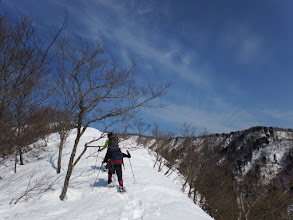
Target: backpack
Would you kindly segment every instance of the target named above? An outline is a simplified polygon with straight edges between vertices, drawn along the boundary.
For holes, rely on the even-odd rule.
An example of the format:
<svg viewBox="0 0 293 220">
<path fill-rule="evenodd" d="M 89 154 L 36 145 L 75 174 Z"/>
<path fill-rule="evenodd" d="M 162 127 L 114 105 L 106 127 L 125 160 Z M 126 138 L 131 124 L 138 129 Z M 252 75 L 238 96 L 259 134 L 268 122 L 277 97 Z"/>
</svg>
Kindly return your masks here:
<svg viewBox="0 0 293 220">
<path fill-rule="evenodd" d="M 112 165 L 119 164 L 123 164 L 123 156 L 121 151 L 120 148 L 115 148 L 111 149 L 111 151 L 112 155 L 110 159 L 110 163 L 111 165 L 114 164 Z"/>
<path fill-rule="evenodd" d="M 114 134 L 109 137 L 108 147 L 113 148 L 118 148 L 118 137 L 115 133 L 115 136 Z"/>
</svg>

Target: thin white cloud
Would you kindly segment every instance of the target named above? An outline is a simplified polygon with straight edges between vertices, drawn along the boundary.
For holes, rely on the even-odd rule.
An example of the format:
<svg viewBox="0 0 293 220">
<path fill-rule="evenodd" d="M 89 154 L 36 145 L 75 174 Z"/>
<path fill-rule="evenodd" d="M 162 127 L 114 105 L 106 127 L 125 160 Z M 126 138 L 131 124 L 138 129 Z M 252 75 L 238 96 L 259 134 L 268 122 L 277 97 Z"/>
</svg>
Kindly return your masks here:
<svg viewBox="0 0 293 220">
<path fill-rule="evenodd" d="M 283 112 L 285 111 L 275 110 L 264 110 L 263 112 L 268 115 L 275 119 L 278 119 L 284 121 L 288 121 L 292 122 L 293 120 L 293 111 L 287 111 Z"/>
<path fill-rule="evenodd" d="M 150 60 L 152 66 L 156 64 L 171 77 L 170 73 L 176 74 L 181 78 L 189 82 L 193 82 L 195 86 L 199 86 L 208 89 L 210 85 L 204 74 L 209 72 L 209 66 L 196 67 L 196 65 L 191 65 L 197 62 L 198 56 L 193 52 L 185 48 L 181 48 L 177 42 L 169 40 L 171 42 L 168 48 L 162 49 L 156 46 L 156 42 L 152 42 L 152 39 L 162 40 L 162 36 L 153 36 L 157 33 L 151 33 L 141 27 L 133 21 L 126 8 L 115 6 L 113 9 L 111 4 L 107 3 L 108 10 L 113 10 L 113 15 L 119 11 L 122 16 L 121 20 L 119 16 L 115 17 L 117 23 L 108 22 L 95 14 L 90 13 L 91 22 L 84 21 L 84 24 L 88 26 L 90 33 L 93 38 L 102 35 L 113 42 L 118 42 L 123 60 L 130 60 L 129 55 L 134 53 L 142 59 Z M 177 123 L 180 122 L 189 121 L 200 127 L 205 128 L 212 132 L 229 132 L 232 130 L 254 125 L 252 116 L 244 111 L 236 109 L 222 100 L 211 97 L 209 97 L 211 104 L 219 111 L 209 112 L 205 109 L 194 109 L 189 106 L 184 106 L 173 104 L 166 108 L 158 111 L 152 111 L 152 115 L 156 117 L 160 120 Z M 248 40 L 243 40 L 242 45 L 242 54 L 245 50 L 245 56 L 249 56 L 257 46 L 252 43 Z"/>
<path fill-rule="evenodd" d="M 153 9 L 151 8 L 147 9 L 140 9 L 136 12 L 140 15 L 144 15 L 148 13 L 152 12 Z"/>
<path fill-rule="evenodd" d="M 190 106 L 179 105 L 175 104 L 170 104 L 165 108 L 156 110 L 152 110 L 149 114 L 150 114 L 158 120 L 162 120 L 169 123 L 178 123 L 187 122 L 191 123 L 197 127 L 207 129 L 208 132 L 213 133 L 217 133 L 230 132 L 236 130 L 246 129 L 248 127 L 253 126 L 258 124 L 253 120 L 252 115 L 243 110 L 237 109 L 231 109 L 231 105 L 226 111 L 222 109 L 218 111 L 210 112 L 203 110 L 195 109 Z M 216 105 L 214 109 L 217 109 Z"/>
<path fill-rule="evenodd" d="M 220 38 L 221 43 L 224 47 L 224 51 L 226 50 L 231 51 L 238 62 L 245 64 L 256 60 L 255 59 L 259 60 L 264 54 L 262 51 L 263 50 L 262 39 L 260 36 L 255 33 L 249 28 L 243 25 L 239 24 L 230 24 L 224 29 L 221 37 Z"/>
<path fill-rule="evenodd" d="M 167 75 L 174 74 L 184 80 L 194 83 L 195 86 L 205 87 L 209 86 L 208 80 L 205 78 L 206 68 L 196 66 L 194 63 L 196 63 L 198 57 L 196 53 L 180 46 L 179 43 L 171 39 L 166 39 L 167 36 L 162 36 L 156 33 L 151 29 L 146 28 L 140 23 L 136 23 L 136 17 L 139 13 L 139 18 L 143 18 L 146 13 L 140 13 L 144 8 L 138 8 L 135 13 L 133 12 L 123 4 L 112 4 L 111 1 L 96 1 L 95 4 L 86 3 L 92 7 L 86 9 L 86 11 L 74 8 L 71 8 L 72 12 L 71 13 L 78 17 L 79 21 L 90 32 L 85 34 L 94 39 L 106 39 L 117 44 L 124 60 L 131 60 L 131 57 L 127 59 L 126 55 L 135 54 L 140 58 L 134 57 L 138 59 L 150 60 L 160 66 L 162 73 L 169 74 Z M 102 7 L 109 14 L 113 15 L 109 20 L 102 15 L 106 12 L 100 11 Z M 160 48 L 160 44 L 165 41 L 170 42 L 167 48 Z M 84 36 L 84 30 L 79 31 L 77 28 L 75 31 Z M 151 13 L 151 9 L 145 9 L 145 12 Z"/>
<path fill-rule="evenodd" d="M 85 38 L 107 40 L 111 47 L 115 49 L 116 54 L 128 64 L 133 57 L 138 62 L 142 61 L 148 71 L 158 71 L 168 79 L 176 78 L 181 81 L 181 85 L 187 82 L 201 88 L 201 93 L 194 89 L 184 90 L 189 92 L 189 96 L 199 97 L 199 101 L 194 98 L 194 102 L 205 102 L 204 108 L 197 109 L 189 106 L 181 106 L 173 104 L 167 111 L 162 111 L 156 115 L 168 120 L 181 120 L 193 118 L 194 122 L 199 122 L 201 126 L 217 130 L 222 128 L 228 130 L 241 127 L 247 127 L 254 124 L 256 116 L 238 108 L 221 99 L 215 99 L 215 86 L 218 75 L 210 82 L 211 68 L 208 63 L 204 64 L 198 51 L 188 47 L 178 40 L 160 30 L 157 23 L 150 15 L 158 15 L 157 1 L 143 1 L 129 0 L 125 1 L 113 0 L 89 0 L 85 1 L 73 0 L 62 1 L 58 0 L 54 0 L 38 5 L 42 7 L 34 13 L 43 15 L 43 21 L 48 24 L 55 23 L 57 17 L 63 18 L 65 3 L 69 12 L 68 31 L 74 31 Z M 247 26 L 233 23 L 222 28 L 222 34 L 215 36 L 219 40 L 215 46 L 218 47 L 221 42 L 221 52 L 231 54 L 237 62 L 244 64 L 252 62 L 258 63 L 259 60 L 266 56 L 263 38 Z M 195 39 L 200 51 L 204 51 L 214 38 L 210 29 L 188 19 L 184 24 L 180 36 L 187 39 Z M 286 121 L 293 121 L 293 112 L 284 112 L 269 110 L 265 113 L 275 119 Z M 234 96 L 246 94 L 244 90 L 239 89 L 239 84 L 225 85 Z M 169 11 L 168 4 L 160 9 L 160 16 L 168 16 Z M 36 4 L 35 0 L 27 0 L 25 4 L 28 11 L 36 8 L 28 6 Z M 210 104 L 215 110 L 211 113 L 206 103 Z M 194 31 L 198 26 L 199 31 Z M 178 94 L 178 97 L 185 95 Z M 22 5 L 21 0 L 18 4 Z M 173 93 L 177 92 L 174 88 Z"/>
</svg>

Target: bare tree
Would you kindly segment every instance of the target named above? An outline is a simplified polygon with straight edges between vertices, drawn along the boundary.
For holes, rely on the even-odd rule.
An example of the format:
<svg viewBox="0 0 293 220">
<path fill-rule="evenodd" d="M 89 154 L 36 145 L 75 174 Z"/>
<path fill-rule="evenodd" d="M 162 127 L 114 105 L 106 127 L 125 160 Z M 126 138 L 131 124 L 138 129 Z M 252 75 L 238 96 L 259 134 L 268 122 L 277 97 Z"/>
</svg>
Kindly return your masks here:
<svg viewBox="0 0 293 220">
<path fill-rule="evenodd" d="M 130 126 L 127 124 L 122 127 L 121 128 L 119 134 L 120 132 L 120 135 L 123 139 L 127 138 L 128 132 L 128 130 Z"/>
<path fill-rule="evenodd" d="M 184 159 L 180 162 L 180 168 L 181 172 L 184 172 L 186 178 L 184 183 L 181 190 L 185 190 L 187 183 L 191 184 L 191 180 L 197 176 L 197 170 L 199 166 L 198 162 L 199 152 L 198 152 L 201 147 L 202 142 L 195 142 L 195 133 L 197 129 L 195 126 L 190 123 L 186 122 L 185 122 L 181 124 L 181 126 L 180 130 L 183 140 L 183 141 L 181 145 L 182 151 L 184 151 L 184 156 L 183 154 Z"/>
<path fill-rule="evenodd" d="M 14 25 L 8 23 L 5 17 L 0 16 L 0 105 L 0 121 L 1 133 L 7 137 L 0 137 L 2 143 L 0 147 L 2 152 L 7 153 L 20 152 L 20 162 L 23 163 L 21 149 L 24 145 L 22 142 L 23 133 L 26 127 L 25 122 L 30 115 L 34 113 L 35 108 L 43 103 L 50 93 L 49 78 L 50 69 L 48 65 L 51 59 L 49 55 L 49 50 L 65 27 L 66 21 L 62 26 L 50 39 L 45 39 L 37 34 L 31 19 L 20 13 L 20 20 Z"/>
<path fill-rule="evenodd" d="M 185 122 L 181 124 L 181 129 L 180 127 L 181 134 L 183 137 L 188 138 L 195 137 L 195 132 L 196 134 L 197 129 L 193 124 L 186 122 Z"/>
<path fill-rule="evenodd" d="M 164 166 L 168 163 L 169 148 L 168 147 L 170 143 L 170 139 L 174 137 L 174 133 L 160 130 L 159 126 L 156 124 L 155 124 L 153 130 L 152 128 L 152 133 L 155 138 L 156 141 L 155 142 L 150 148 L 156 152 L 156 159 L 153 167 L 156 168 L 154 167 L 158 166 L 158 171 L 160 172 Z"/>
<path fill-rule="evenodd" d="M 145 122 L 144 122 L 142 118 L 137 118 L 135 119 L 134 119 L 132 124 L 131 127 L 133 131 L 137 134 L 138 134 L 137 145 L 141 144 L 141 140 L 144 138 L 142 137 L 146 131 L 150 128 L 151 125 Z"/>
<path fill-rule="evenodd" d="M 155 123 L 151 132 L 153 137 L 156 139 L 160 137 L 161 135 L 162 137 L 161 132 L 159 126 Z"/>
<path fill-rule="evenodd" d="M 44 91 L 44 89 L 41 89 L 42 87 L 49 88 L 49 86 L 44 86 L 46 82 L 41 82 L 42 79 L 39 77 L 34 83 L 28 82 L 24 82 L 23 85 L 25 88 L 25 90 L 22 88 L 15 89 L 20 96 L 15 100 L 11 106 L 13 118 L 13 123 L 15 130 L 15 140 L 13 148 L 14 151 L 19 153 L 20 159 L 20 164 L 22 165 L 24 164 L 23 159 L 22 149 L 34 141 L 34 135 L 28 135 L 28 132 L 32 130 L 33 126 L 34 127 L 41 122 L 39 121 L 33 121 L 34 117 L 31 117 L 37 113 L 44 101 L 48 96 L 49 90 Z M 34 73 L 46 77 L 46 74 L 42 72 L 39 74 L 36 70 Z M 28 138 L 32 137 L 32 139 Z"/>
<path fill-rule="evenodd" d="M 137 110 L 141 108 L 156 107 L 150 104 L 152 100 L 160 97 L 166 93 L 170 84 L 162 85 L 155 85 L 148 83 L 142 87 L 137 86 L 135 82 L 135 64 L 125 68 L 121 68 L 116 60 L 111 60 L 104 55 L 104 48 L 97 40 L 95 43 L 87 42 L 81 39 L 75 39 L 74 44 L 70 37 L 65 37 L 58 45 L 56 49 L 56 59 L 59 77 L 64 81 L 64 85 L 62 89 L 62 94 L 72 100 L 70 108 L 73 110 L 73 116 L 77 131 L 75 140 L 68 166 L 63 188 L 60 199 L 64 200 L 68 187 L 70 178 L 75 164 L 76 166 L 75 158 L 76 152 L 80 139 L 91 123 L 95 123 L 106 128 L 117 123 L 126 121 L 133 117 Z"/>
<path fill-rule="evenodd" d="M 67 107 L 67 103 L 63 103 L 66 105 L 62 105 L 66 108 L 65 109 L 56 111 L 55 118 L 56 122 L 55 124 L 55 128 L 59 135 L 60 139 L 58 155 L 57 168 L 56 173 L 57 171 L 57 174 L 61 172 L 62 157 L 63 151 L 64 146 L 71 130 L 72 129 L 74 128 L 74 125 L 72 121 L 72 113 Z"/>
</svg>

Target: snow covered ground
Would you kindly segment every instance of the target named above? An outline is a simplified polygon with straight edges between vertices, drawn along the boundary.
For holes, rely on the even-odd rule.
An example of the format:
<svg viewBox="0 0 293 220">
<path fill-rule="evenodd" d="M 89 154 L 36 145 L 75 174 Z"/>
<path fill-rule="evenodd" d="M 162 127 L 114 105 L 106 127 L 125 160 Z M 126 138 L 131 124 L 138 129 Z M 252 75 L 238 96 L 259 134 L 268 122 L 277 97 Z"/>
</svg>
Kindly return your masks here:
<svg viewBox="0 0 293 220">
<path fill-rule="evenodd" d="M 122 220 L 139 219 L 155 220 L 157 219 L 176 220 L 180 219 L 191 220 L 207 220 L 212 218 L 196 205 L 183 193 L 179 189 L 170 177 L 167 177 L 153 168 L 155 158 L 144 148 L 134 149 L 135 145 L 133 141 L 128 140 L 120 143 L 123 153 L 127 149 L 131 149 L 131 164 L 128 158 L 124 158 L 125 168 L 123 172 L 124 185 L 128 192 L 124 194 L 117 193 L 116 188 L 107 189 L 107 173 L 100 170 L 102 161 L 106 151 L 101 152 L 97 159 L 96 148 L 90 148 L 87 152 L 75 167 L 71 178 L 69 187 L 65 201 L 60 201 L 59 197 L 63 184 L 69 158 L 75 136 L 74 131 L 72 131 L 68 139 L 63 155 L 62 173 L 57 175 L 56 170 L 58 151 L 58 137 L 55 133 L 48 137 L 48 146 L 46 151 L 42 153 L 39 157 L 35 157 L 32 153 L 25 155 L 27 161 L 24 166 L 18 166 L 18 172 L 13 174 L 14 161 L 7 159 L 0 163 L 0 219 L 21 220 L 65 220 L 69 219 L 88 220 L 107 220 L 118 219 Z M 85 142 L 99 136 L 100 132 L 93 128 L 89 128 L 86 132 L 81 141 L 77 157 L 83 148 Z M 15 204 L 14 203 L 27 189 L 31 189 L 38 182 L 39 186 L 32 190 Z M 98 145 L 103 145 L 106 139 L 102 139 Z M 131 165 L 133 169 L 134 178 L 132 172 Z M 118 184 L 116 179 L 115 183 Z M 8 204 L 12 201 L 11 205 Z"/>
</svg>

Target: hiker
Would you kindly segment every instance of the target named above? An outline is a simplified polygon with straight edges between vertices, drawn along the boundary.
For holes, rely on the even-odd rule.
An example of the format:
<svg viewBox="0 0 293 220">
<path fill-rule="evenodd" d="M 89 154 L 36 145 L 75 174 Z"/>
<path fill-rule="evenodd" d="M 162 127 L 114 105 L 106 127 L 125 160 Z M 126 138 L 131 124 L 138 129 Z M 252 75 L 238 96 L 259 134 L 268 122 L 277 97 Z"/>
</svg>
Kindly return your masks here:
<svg viewBox="0 0 293 220">
<path fill-rule="evenodd" d="M 108 138 L 105 143 L 103 147 L 97 151 L 100 151 L 98 152 L 102 151 L 109 146 L 109 140 L 112 135 L 113 137 L 113 133 L 111 131 L 110 134 L 109 132 L 107 136 Z"/>
<path fill-rule="evenodd" d="M 100 152 L 104 150 L 106 148 L 110 146 L 112 147 L 117 146 L 118 146 L 118 136 L 113 134 L 113 132 L 109 132 L 107 136 L 108 138 L 105 143 L 103 147 L 102 148 L 98 150 Z M 103 170 L 106 172 L 109 170 L 109 165 L 107 162 Z"/>
<path fill-rule="evenodd" d="M 122 153 L 120 148 L 118 147 L 120 146 L 114 147 L 109 146 L 108 149 L 104 159 L 103 162 L 104 163 L 108 162 L 109 171 L 108 172 L 108 187 L 112 187 L 112 175 L 116 173 L 118 177 L 119 189 L 120 192 L 123 192 L 124 190 L 123 186 L 122 171 L 123 157 L 126 157 L 131 158 L 131 156 L 128 150 L 127 149 L 127 154 Z"/>
</svg>

